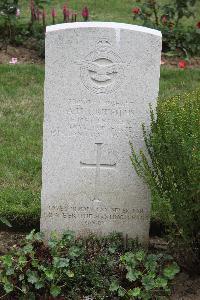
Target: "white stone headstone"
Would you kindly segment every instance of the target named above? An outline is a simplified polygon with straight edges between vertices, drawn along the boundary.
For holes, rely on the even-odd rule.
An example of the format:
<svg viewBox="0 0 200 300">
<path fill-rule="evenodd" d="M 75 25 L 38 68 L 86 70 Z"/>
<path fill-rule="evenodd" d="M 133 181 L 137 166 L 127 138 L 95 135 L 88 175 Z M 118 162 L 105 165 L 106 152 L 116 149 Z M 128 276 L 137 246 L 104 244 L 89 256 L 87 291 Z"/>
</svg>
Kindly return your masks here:
<svg viewBox="0 0 200 300">
<path fill-rule="evenodd" d="M 140 241 L 144 243 L 148 241 L 150 213 L 150 202 L 148 189 L 135 172 L 130 161 L 130 148 L 129 141 L 133 142 L 135 149 L 144 148 L 144 142 L 141 127 L 142 122 L 149 124 L 149 102 L 155 105 L 159 87 L 159 82 L 161 51 L 161 33 L 155 30 L 126 24 L 93 22 L 62 24 L 47 27 L 46 40 L 45 87 L 45 97 L 43 145 L 42 203 L 41 230 L 48 236 L 51 231 L 61 232 L 68 229 L 75 231 L 79 235 L 85 235 L 90 233 L 107 234 L 114 231 L 121 232 L 126 236 L 134 238 L 138 237 Z"/>
</svg>

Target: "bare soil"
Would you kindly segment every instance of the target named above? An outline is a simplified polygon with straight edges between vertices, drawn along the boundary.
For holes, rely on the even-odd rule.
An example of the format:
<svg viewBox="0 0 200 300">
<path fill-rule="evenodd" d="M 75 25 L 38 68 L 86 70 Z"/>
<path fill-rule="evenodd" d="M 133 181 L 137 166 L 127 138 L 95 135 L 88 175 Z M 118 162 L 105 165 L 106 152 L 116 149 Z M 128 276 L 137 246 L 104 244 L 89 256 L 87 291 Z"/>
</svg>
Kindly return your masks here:
<svg viewBox="0 0 200 300">
<path fill-rule="evenodd" d="M 200 300 L 200 279 L 199 275 L 198 277 L 190 278 L 188 274 L 184 273 L 180 273 L 176 278 L 174 282 L 173 287 L 172 295 L 170 298 L 170 300 Z"/>
<path fill-rule="evenodd" d="M 30 49 L 23 47 L 19 46 L 21 47 L 8 46 L 7 51 L 4 49 L 0 49 L 0 64 L 9 64 L 12 58 L 17 58 L 17 63 L 22 64 L 26 63 L 27 64 L 36 64 L 34 63 L 40 64 L 44 63 L 44 60 L 39 57 L 37 51 L 32 49 Z"/>
<path fill-rule="evenodd" d="M 173 286 L 172 295 L 169 300 L 200 300 L 200 276 L 196 277 L 191 277 L 186 273 L 181 272 L 176 278 L 173 283 Z M 20 243 L 24 238 L 26 234 L 25 233 L 8 231 L 0 231 L 0 255 L 2 255 L 8 252 L 11 248 L 13 246 Z M 151 247 L 160 249 L 161 250 L 166 250 L 167 248 L 167 242 L 161 238 L 160 238 L 155 237 L 150 239 L 150 243 Z"/>
<path fill-rule="evenodd" d="M 162 64 L 167 66 L 170 67 L 177 67 L 180 60 L 183 60 L 179 57 L 168 57 L 167 55 L 163 54 L 162 55 Z M 190 60 L 186 62 L 186 67 L 189 68 L 200 68 L 200 57 L 194 57 L 190 58 Z"/>
</svg>

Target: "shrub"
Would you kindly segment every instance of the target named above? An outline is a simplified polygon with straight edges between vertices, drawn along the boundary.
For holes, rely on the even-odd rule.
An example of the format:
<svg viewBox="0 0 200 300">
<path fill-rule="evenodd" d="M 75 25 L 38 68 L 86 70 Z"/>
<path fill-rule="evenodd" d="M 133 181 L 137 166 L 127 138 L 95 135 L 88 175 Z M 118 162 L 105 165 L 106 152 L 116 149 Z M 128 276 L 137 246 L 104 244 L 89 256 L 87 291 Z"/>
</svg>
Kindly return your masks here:
<svg viewBox="0 0 200 300">
<path fill-rule="evenodd" d="M 75 239 L 73 233 L 69 232 L 64 233 L 60 240 L 54 233 L 47 244 L 43 242 L 41 234 L 33 231 L 26 237 L 26 241 L 19 247 L 14 247 L 12 252 L 0 257 L 0 298 L 5 299 L 73 299 L 79 300 L 84 296 L 89 296 L 93 299 L 97 300 L 110 299 L 116 294 L 125 299 L 129 299 L 128 295 L 132 297 L 133 293 L 137 293 L 135 299 L 152 299 L 148 295 L 158 296 L 168 294 L 170 290 L 169 285 L 171 280 L 179 270 L 178 266 L 173 262 L 171 257 L 163 254 L 152 255 L 148 254 L 143 250 L 139 250 L 136 246 L 136 242 L 129 240 L 127 246 L 126 253 L 123 246 L 123 240 L 121 236 L 116 234 L 105 238 L 99 238 L 92 236 L 85 239 Z M 146 297 L 141 298 L 144 289 Z M 141 289 L 141 296 L 139 292 Z"/>
<path fill-rule="evenodd" d="M 15 26 L 17 14 L 18 4 L 18 0 L 1 0 L 0 7 L 0 19 L 4 20 L 3 21 L 3 25 L 2 28 L 3 34 L 4 32 L 3 38 L 6 48 L 8 43 L 13 37 L 15 34 Z"/>
<path fill-rule="evenodd" d="M 158 194 L 164 203 L 165 200 L 170 203 L 170 208 L 167 212 L 172 214 L 168 218 L 173 218 L 173 222 L 175 226 L 176 238 L 180 238 L 185 245 L 185 249 L 189 247 L 192 251 L 193 261 L 195 266 L 200 266 L 200 215 L 199 188 L 200 176 L 199 167 L 200 161 L 199 148 L 200 132 L 199 127 L 200 105 L 200 91 L 175 97 L 164 101 L 159 101 L 157 109 L 157 119 L 151 108 L 151 130 L 149 133 L 143 124 L 144 137 L 149 157 L 141 150 L 139 156 L 135 151 L 133 145 L 131 145 L 132 149 L 131 161 L 138 174 L 148 183 L 153 194 Z"/>
<path fill-rule="evenodd" d="M 153 0 L 145 0 L 141 2 L 140 7 L 134 7 L 132 10 L 133 15 L 133 19 L 138 19 L 142 20 L 143 25 L 148 27 L 157 29 L 162 31 L 163 37 L 163 51 L 165 52 L 170 50 L 173 51 L 181 50 L 183 55 L 184 53 L 187 57 L 188 53 L 192 55 L 200 53 L 200 32 L 197 25 L 195 24 L 189 27 L 184 27 L 181 22 L 183 18 L 195 17 L 192 8 L 195 4 L 197 0 L 174 0 L 167 4 L 160 4 L 159 1 Z"/>
</svg>

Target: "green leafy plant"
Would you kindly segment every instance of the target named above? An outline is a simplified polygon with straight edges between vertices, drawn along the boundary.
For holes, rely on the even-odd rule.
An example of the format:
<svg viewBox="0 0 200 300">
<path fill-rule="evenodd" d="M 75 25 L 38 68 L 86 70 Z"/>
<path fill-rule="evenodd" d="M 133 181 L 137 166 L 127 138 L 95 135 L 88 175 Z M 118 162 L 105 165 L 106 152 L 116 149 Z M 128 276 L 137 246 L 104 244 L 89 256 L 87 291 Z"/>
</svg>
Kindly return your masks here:
<svg viewBox="0 0 200 300">
<path fill-rule="evenodd" d="M 9 227 L 12 227 L 11 223 L 7 220 L 8 219 L 4 217 L 0 217 L 0 223 L 1 223 Z"/>
<path fill-rule="evenodd" d="M 15 34 L 16 18 L 17 20 L 16 15 L 18 7 L 18 0 L 1 0 L 0 5 L 0 20 L 1 18 L 3 20 L 3 24 L 2 29 L 4 42 L 7 49 L 8 42 L 12 39 Z"/>
<path fill-rule="evenodd" d="M 180 240 L 185 245 L 184 249 L 192 249 L 193 264 L 192 268 L 200 271 L 200 217 L 199 190 L 200 174 L 199 170 L 200 158 L 199 154 L 200 150 L 199 146 L 200 134 L 199 127 L 200 105 L 200 93 L 197 91 L 192 93 L 171 98 L 167 100 L 158 102 L 157 113 L 157 118 L 151 108 L 151 129 L 149 133 L 143 124 L 143 130 L 146 146 L 149 156 L 147 156 L 141 149 L 140 154 L 136 153 L 133 145 L 131 145 L 132 151 L 131 161 L 136 171 L 149 185 L 153 193 L 159 195 L 163 202 L 167 201 L 170 205 L 169 213 L 173 216 L 173 227 L 170 234 L 175 233 L 175 241 Z"/>
<path fill-rule="evenodd" d="M 120 259 L 123 267 L 125 267 L 126 271 L 125 279 L 123 280 L 121 285 L 117 278 L 114 279 L 110 287 L 110 291 L 121 298 L 126 299 L 139 299 L 148 300 L 157 299 L 162 296 L 162 298 L 169 295 L 170 291 L 169 283 L 175 276 L 180 270 L 177 264 L 173 262 L 172 257 L 167 255 L 161 254 L 147 254 L 144 250 L 140 250 L 134 253 L 132 252 L 125 253 Z"/>
<path fill-rule="evenodd" d="M 124 242 L 122 236 L 118 234 L 111 235 L 104 238 L 99 238 L 92 236 L 85 239 L 76 239 L 73 233 L 69 231 L 64 233 L 60 239 L 54 232 L 46 245 L 43 241 L 43 236 L 39 233 L 32 231 L 21 246 L 15 246 L 11 252 L 5 255 L 0 257 L 0 298 L 5 299 L 49 299 L 53 298 L 64 299 L 81 299 L 85 296 L 90 296 L 95 299 L 99 300 L 108 299 L 117 293 L 119 295 L 133 295 L 140 292 L 142 285 L 147 289 L 149 284 L 148 279 L 150 275 L 156 279 L 157 285 L 163 286 L 168 291 L 168 282 L 173 278 L 175 273 L 178 272 L 178 268 L 170 257 L 165 257 L 164 264 L 159 262 L 163 260 L 163 255 L 155 256 L 148 255 L 142 250 L 138 250 L 138 244 L 132 240 L 128 240 L 126 253 L 124 247 Z M 162 275 L 160 279 L 165 278 L 166 284 L 163 282 L 158 283 L 158 269 Z M 124 293 L 123 282 L 126 282 L 127 292 Z M 154 289 L 154 295 L 158 294 Z M 118 282 L 116 287 L 114 282 Z M 149 270 L 145 271 L 144 267 Z M 157 277 L 154 277 L 154 272 Z"/>
<path fill-rule="evenodd" d="M 162 31 L 163 37 L 163 51 L 174 51 L 177 53 L 185 56 L 188 57 L 188 54 L 194 55 L 200 53 L 199 45 L 200 41 L 200 33 L 195 24 L 193 27 L 184 27 L 182 22 L 181 22 L 183 18 L 187 18 L 194 17 L 193 8 L 197 0 L 174 0 L 169 3 L 160 4 L 160 2 L 156 0 L 137 1 L 141 2 L 138 7 L 134 7 L 132 11 L 133 13 L 133 19 L 140 19 L 144 26 L 157 29 Z"/>
<path fill-rule="evenodd" d="M 134 19 L 138 17 L 142 19 L 145 25 L 150 25 L 153 27 L 158 27 L 164 25 L 169 25 L 177 27 L 178 26 L 180 21 L 183 17 L 187 17 L 188 18 L 192 16 L 194 16 L 194 14 L 191 8 L 195 5 L 196 1 L 197 0 L 174 0 L 167 4 L 161 4 L 156 0 L 145 0 L 141 2 L 140 9 L 139 11 L 135 11 L 134 15 Z"/>
</svg>

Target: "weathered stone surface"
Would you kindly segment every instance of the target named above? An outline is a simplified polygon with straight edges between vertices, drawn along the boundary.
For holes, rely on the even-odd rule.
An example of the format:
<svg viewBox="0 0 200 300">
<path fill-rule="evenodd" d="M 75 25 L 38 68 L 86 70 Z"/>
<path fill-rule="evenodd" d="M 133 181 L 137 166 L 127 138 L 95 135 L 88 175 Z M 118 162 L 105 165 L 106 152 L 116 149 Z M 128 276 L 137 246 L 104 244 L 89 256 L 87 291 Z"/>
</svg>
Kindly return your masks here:
<svg viewBox="0 0 200 300">
<path fill-rule="evenodd" d="M 113 231 L 122 232 L 130 237 L 138 237 L 141 242 L 145 243 L 148 239 L 150 204 L 148 189 L 136 174 L 131 165 L 129 140 L 132 141 L 136 149 L 142 148 L 144 143 L 142 135 L 141 124 L 149 122 L 149 103 L 155 104 L 159 86 L 160 59 L 161 49 L 161 36 L 160 32 L 142 27 L 130 25 L 113 23 L 88 22 L 84 23 L 63 24 L 47 27 L 46 40 L 45 108 L 44 117 L 44 135 L 42 189 L 42 206 L 41 229 L 48 236 L 51 230 L 62 231 L 68 229 L 74 230 L 78 234 L 84 235 L 90 233 L 106 234 Z"/>
</svg>

